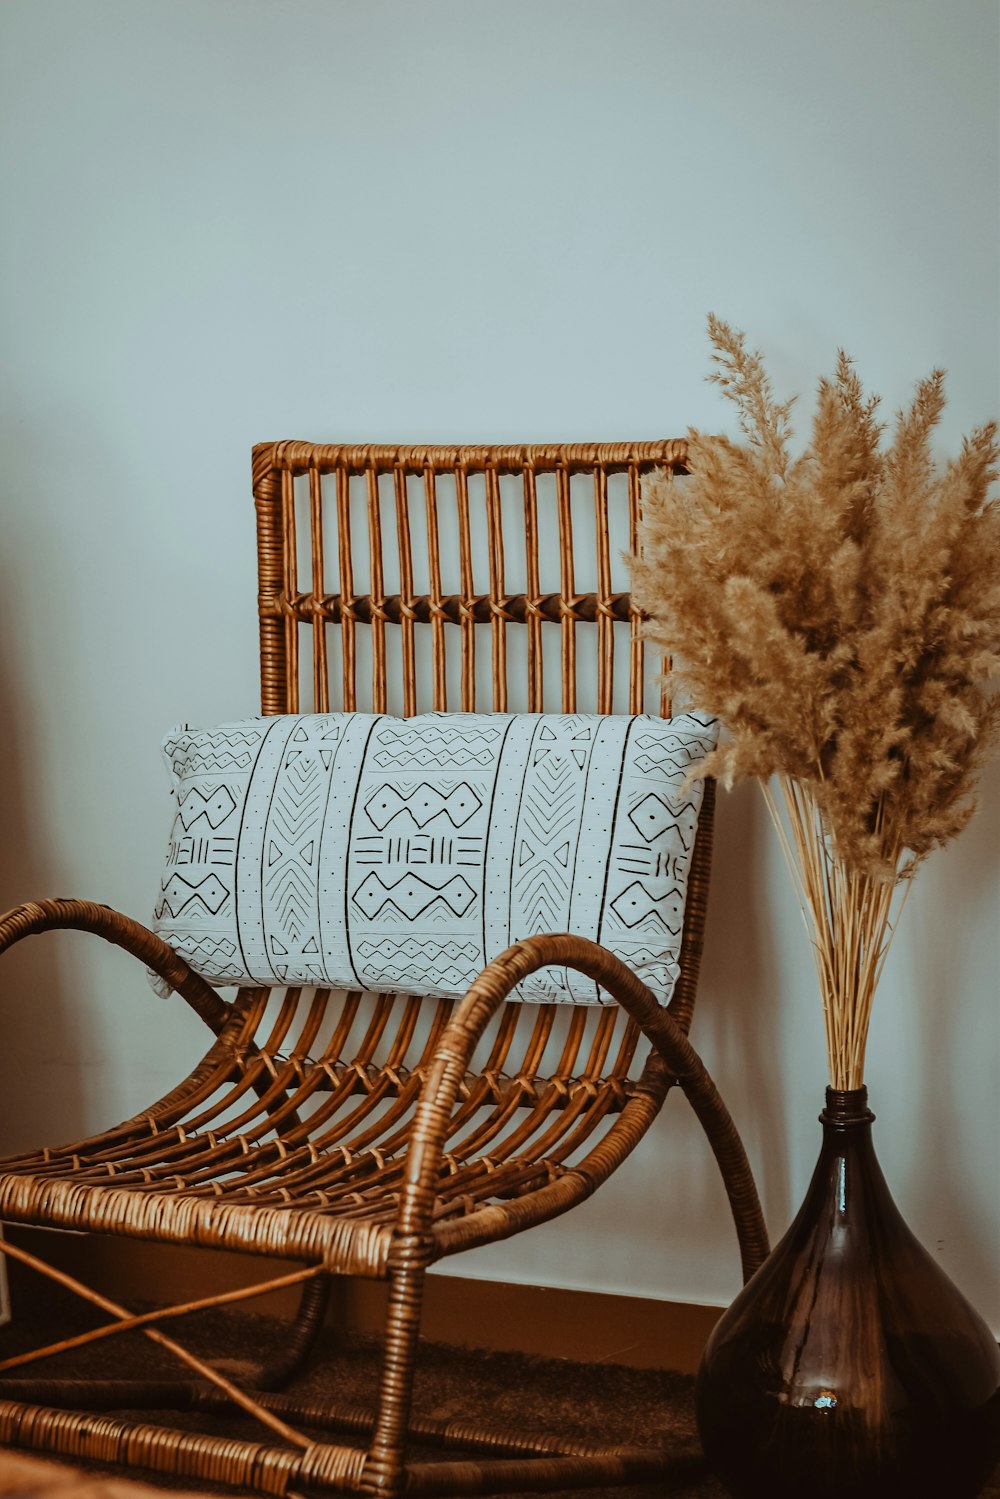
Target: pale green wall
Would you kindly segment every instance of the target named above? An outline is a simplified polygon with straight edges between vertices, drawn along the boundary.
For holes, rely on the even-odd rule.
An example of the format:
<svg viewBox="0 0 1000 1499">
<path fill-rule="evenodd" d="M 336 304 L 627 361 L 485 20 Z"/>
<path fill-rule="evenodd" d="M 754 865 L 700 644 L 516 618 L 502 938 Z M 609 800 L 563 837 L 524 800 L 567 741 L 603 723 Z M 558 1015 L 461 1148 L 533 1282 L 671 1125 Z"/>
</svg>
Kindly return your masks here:
<svg viewBox="0 0 1000 1499">
<path fill-rule="evenodd" d="M 158 739 L 173 721 L 241 715 L 257 706 L 249 446 L 260 438 L 496 440 L 650 437 L 731 421 L 705 374 L 707 309 L 740 324 L 765 351 L 780 391 L 810 392 L 842 343 L 892 412 L 935 364 L 950 369 L 947 441 L 998 411 L 998 15 L 993 0 L 732 0 L 271 0 L 5 0 L 0 9 L 3 122 L 3 536 L 0 560 L 0 698 L 6 711 L 0 898 L 83 893 L 146 917 L 169 817 Z M 869 1072 L 883 1166 L 914 1229 L 999 1327 L 997 1141 L 1000 777 L 992 771 L 977 824 L 924 870 L 878 1004 Z M 783 1229 L 812 1166 L 824 1077 L 821 1023 L 801 927 L 755 790 L 722 799 L 708 963 L 696 1035 L 748 1140 L 773 1232 Z M 5 963 L 1 1104 L 9 1143 L 89 1129 L 149 1100 L 202 1046 L 196 1022 L 152 997 L 128 960 L 72 936 L 36 942 Z M 735 1254 L 706 1149 L 677 1097 L 630 1169 L 571 1220 L 454 1265 L 475 1274 L 695 1300 L 726 1300 L 738 1284 Z"/>
</svg>

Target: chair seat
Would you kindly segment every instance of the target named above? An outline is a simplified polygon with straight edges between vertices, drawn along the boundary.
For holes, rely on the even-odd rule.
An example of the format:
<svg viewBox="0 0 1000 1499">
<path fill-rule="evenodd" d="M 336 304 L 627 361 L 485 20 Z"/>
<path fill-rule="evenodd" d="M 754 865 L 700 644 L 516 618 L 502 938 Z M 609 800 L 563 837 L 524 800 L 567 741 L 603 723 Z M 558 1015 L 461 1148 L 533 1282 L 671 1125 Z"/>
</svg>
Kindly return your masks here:
<svg viewBox="0 0 1000 1499">
<path fill-rule="evenodd" d="M 364 1012 L 359 996 L 347 996 L 342 1009 L 327 991 L 290 991 L 277 1003 L 264 991 L 242 991 L 229 1023 L 204 1059 L 180 1088 L 118 1127 L 63 1147 L 48 1148 L 0 1161 L 0 1218 L 32 1224 L 92 1229 L 159 1241 L 220 1247 L 322 1263 L 336 1271 L 382 1278 L 387 1270 L 398 1203 L 426 1061 L 454 1006 L 443 1000 L 413 1066 L 402 1060 L 412 1039 L 412 1014 L 423 1001 L 378 995 L 361 1019 L 362 1051 L 349 1062 L 336 1049 Z M 574 1044 L 558 1041 L 559 1061 L 580 1054 L 585 1026 L 592 1035 L 583 1075 L 488 1068 L 467 1076 L 453 1116 L 433 1207 L 434 1258 L 495 1237 L 505 1214 L 521 1225 L 553 1215 L 590 1193 L 605 1173 L 590 1173 L 592 1151 L 615 1129 L 632 1139 L 637 1121 L 643 1134 L 664 1099 L 670 1079 L 657 1067 L 641 1083 L 626 1074 L 635 1050 L 635 1034 L 612 1010 L 591 1018 L 578 1011 L 567 1020 Z M 525 1061 L 558 1029 L 558 1019 L 535 1007 Z M 617 1027 L 618 1052 L 612 1070 L 594 1076 L 594 1062 L 603 1060 Z M 502 1053 L 508 1058 L 516 1025 L 509 1015 L 500 1022 Z M 388 1057 L 379 1064 L 372 1054 L 388 1035 Z M 310 1054 L 324 1030 L 333 1032 L 318 1057 Z"/>
</svg>

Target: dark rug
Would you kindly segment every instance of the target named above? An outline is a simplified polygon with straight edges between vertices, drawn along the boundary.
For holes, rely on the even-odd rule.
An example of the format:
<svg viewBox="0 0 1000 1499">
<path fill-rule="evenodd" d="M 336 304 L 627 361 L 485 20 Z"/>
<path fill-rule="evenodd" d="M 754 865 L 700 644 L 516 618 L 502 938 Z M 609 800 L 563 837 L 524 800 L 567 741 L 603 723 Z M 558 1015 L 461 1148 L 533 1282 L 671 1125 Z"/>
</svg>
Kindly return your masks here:
<svg viewBox="0 0 1000 1499">
<path fill-rule="evenodd" d="M 414 1402 L 417 1412 L 440 1419 L 477 1418 L 527 1431 L 538 1430 L 638 1446 L 664 1446 L 677 1457 L 677 1479 L 668 1485 L 563 1491 L 570 1499 L 604 1493 L 624 1499 L 647 1499 L 654 1491 L 684 1499 L 725 1499 L 726 1491 L 705 1469 L 699 1453 L 693 1414 L 693 1379 L 679 1373 L 541 1359 L 518 1354 L 427 1344 L 417 1376 Z M 378 1348 L 371 1339 L 327 1331 L 294 1388 L 296 1393 L 363 1405 L 374 1400 L 378 1369 Z M 166 1328 L 189 1348 L 238 1377 L 240 1363 L 281 1347 L 282 1323 L 242 1312 L 213 1310 Z M 131 1333 L 24 1368 L 24 1376 L 107 1374 L 110 1365 L 117 1377 L 177 1376 L 178 1365 L 138 1333 Z M 4 1356 L 46 1343 L 107 1319 L 52 1286 L 32 1298 L 29 1312 L 20 1296 L 16 1321 L 0 1332 Z M 259 1439 L 261 1428 L 236 1421 L 160 1416 L 139 1412 L 139 1420 L 162 1419 L 183 1428 L 196 1424 Z M 210 1486 L 148 1474 L 144 1480 L 161 1488 L 206 1489 Z M 1000 1468 L 982 1495 L 1000 1499 Z"/>
</svg>

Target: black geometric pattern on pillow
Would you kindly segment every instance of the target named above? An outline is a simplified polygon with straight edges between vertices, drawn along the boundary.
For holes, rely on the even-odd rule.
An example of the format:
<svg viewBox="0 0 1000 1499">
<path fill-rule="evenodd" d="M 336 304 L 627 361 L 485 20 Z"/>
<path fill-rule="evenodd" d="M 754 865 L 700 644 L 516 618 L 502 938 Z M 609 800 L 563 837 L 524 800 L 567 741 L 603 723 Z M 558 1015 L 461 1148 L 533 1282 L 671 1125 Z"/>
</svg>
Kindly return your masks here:
<svg viewBox="0 0 1000 1499">
<path fill-rule="evenodd" d="M 644 716 L 433 713 L 407 719 L 352 713 L 261 718 L 201 730 L 183 724 L 163 740 L 174 789 L 175 815 L 153 920 L 158 933 L 213 984 L 313 985 L 460 997 L 488 961 L 517 939 L 552 931 L 568 931 L 601 942 L 634 968 L 664 1004 L 677 978 L 687 877 L 702 795 L 702 783 L 687 776 L 716 743 L 716 721 L 695 713 L 669 720 Z M 549 968 L 527 978 L 514 997 L 539 1002 L 602 1003 L 606 997 L 593 982 L 565 968 Z"/>
</svg>

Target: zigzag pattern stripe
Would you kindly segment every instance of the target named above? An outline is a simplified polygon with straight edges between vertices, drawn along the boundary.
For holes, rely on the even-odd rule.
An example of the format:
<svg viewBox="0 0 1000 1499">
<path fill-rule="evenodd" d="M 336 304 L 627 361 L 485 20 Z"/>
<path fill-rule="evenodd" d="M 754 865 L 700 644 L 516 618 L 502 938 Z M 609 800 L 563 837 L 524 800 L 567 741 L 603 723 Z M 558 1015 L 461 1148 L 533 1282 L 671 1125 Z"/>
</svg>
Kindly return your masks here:
<svg viewBox="0 0 1000 1499">
<path fill-rule="evenodd" d="M 533 765 L 522 796 L 521 813 L 515 837 L 515 864 L 513 891 L 522 925 L 529 931 L 555 930 L 564 924 L 570 896 L 568 861 L 559 860 L 555 855 L 567 842 L 579 815 L 579 804 L 583 786 L 582 768 L 567 755 L 554 750 Z"/>
</svg>

